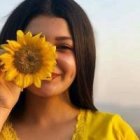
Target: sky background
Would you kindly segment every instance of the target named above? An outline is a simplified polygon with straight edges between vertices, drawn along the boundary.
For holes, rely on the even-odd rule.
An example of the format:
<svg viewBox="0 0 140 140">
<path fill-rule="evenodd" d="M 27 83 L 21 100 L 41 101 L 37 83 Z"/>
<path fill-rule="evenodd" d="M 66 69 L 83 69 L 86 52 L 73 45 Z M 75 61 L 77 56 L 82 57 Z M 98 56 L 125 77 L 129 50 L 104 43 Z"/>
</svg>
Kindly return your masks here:
<svg viewBox="0 0 140 140">
<path fill-rule="evenodd" d="M 139 120 L 140 112 L 140 73 L 139 75 L 140 69 L 140 0 L 76 0 L 84 9 L 88 15 L 93 27 L 95 35 L 97 51 L 97 58 L 94 88 L 95 99 L 95 103 L 100 110 L 107 111 L 116 112 L 120 114 L 140 133 L 140 118 Z M 0 28 L 1 28 L 10 12 L 21 0 L 4 0 L 0 5 Z"/>
</svg>

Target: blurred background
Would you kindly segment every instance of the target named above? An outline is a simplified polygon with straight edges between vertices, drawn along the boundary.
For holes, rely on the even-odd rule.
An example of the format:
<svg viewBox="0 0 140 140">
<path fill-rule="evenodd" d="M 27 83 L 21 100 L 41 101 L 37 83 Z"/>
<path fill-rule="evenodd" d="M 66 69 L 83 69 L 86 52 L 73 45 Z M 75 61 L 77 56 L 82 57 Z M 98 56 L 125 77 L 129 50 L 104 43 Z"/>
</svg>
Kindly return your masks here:
<svg viewBox="0 0 140 140">
<path fill-rule="evenodd" d="M 97 51 L 97 57 L 95 78 L 94 87 L 94 92 L 95 98 L 94 96 L 95 103 L 98 109 L 102 111 L 112 112 L 114 113 L 118 113 L 134 128 L 136 132 L 140 134 L 140 76 L 139 71 L 140 73 L 140 0 L 80 0 L 76 0 L 83 8 L 88 15 L 93 27 L 95 35 Z M 22 0 L 4 0 L 0 5 L 0 30 L 11 11 L 15 6 L 19 4 Z"/>
</svg>

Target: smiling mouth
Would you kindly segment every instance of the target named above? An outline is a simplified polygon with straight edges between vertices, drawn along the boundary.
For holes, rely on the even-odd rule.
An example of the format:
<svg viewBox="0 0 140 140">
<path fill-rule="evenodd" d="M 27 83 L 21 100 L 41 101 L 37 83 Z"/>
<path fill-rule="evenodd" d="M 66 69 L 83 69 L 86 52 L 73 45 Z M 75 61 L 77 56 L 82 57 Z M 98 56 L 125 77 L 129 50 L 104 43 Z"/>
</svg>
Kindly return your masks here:
<svg viewBox="0 0 140 140">
<path fill-rule="evenodd" d="M 60 74 L 54 73 L 52 73 L 52 80 L 59 76 L 60 76 Z"/>
</svg>

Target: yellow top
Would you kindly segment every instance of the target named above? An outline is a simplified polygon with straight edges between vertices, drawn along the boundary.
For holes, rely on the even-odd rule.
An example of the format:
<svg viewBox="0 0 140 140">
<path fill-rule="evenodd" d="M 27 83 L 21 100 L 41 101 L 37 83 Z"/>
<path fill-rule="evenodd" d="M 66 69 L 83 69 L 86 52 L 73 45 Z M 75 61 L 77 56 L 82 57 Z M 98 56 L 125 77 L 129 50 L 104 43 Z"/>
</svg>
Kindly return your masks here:
<svg viewBox="0 0 140 140">
<path fill-rule="evenodd" d="M 139 139 L 136 135 L 132 129 L 120 116 L 116 114 L 112 114 L 100 112 L 94 112 L 87 110 L 81 110 L 78 116 L 75 131 L 72 137 L 72 140 L 139 140 Z M 9 122 L 6 122 L 0 134 L 0 140 L 18 140 L 16 133 Z"/>
</svg>

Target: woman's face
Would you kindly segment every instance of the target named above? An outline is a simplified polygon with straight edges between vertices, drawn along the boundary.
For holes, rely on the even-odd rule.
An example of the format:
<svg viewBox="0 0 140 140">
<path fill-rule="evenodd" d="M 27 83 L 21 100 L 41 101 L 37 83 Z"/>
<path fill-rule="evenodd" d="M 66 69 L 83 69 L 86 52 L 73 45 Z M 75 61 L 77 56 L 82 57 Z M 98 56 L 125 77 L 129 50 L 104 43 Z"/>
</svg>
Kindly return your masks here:
<svg viewBox="0 0 140 140">
<path fill-rule="evenodd" d="M 56 45 L 57 53 L 57 60 L 56 58 L 57 64 L 53 73 L 52 76 L 52 80 L 50 81 L 42 81 L 42 85 L 41 88 L 37 88 L 33 85 L 27 88 L 30 92 L 34 94 L 39 96 L 46 97 L 56 95 L 58 95 L 65 92 L 68 92 L 68 90 L 70 86 L 75 78 L 76 74 L 76 67 L 75 58 L 73 50 L 74 49 L 72 37 L 69 30 L 67 23 L 64 19 L 55 17 L 39 16 L 35 18 L 29 23 L 29 24 L 26 29 L 26 31 L 31 31 L 33 35 L 34 34 L 37 34 L 41 32 L 46 38 L 46 40 Z"/>
</svg>

